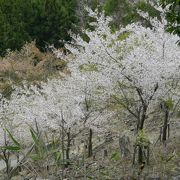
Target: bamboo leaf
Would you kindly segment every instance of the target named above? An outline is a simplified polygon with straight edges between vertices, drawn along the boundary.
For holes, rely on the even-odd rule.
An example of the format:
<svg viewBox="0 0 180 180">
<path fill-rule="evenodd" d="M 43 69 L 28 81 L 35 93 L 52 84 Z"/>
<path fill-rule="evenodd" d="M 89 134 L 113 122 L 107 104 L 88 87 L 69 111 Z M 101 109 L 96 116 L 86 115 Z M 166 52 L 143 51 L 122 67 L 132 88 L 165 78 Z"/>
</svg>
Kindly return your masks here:
<svg viewBox="0 0 180 180">
<path fill-rule="evenodd" d="M 0 149 L 3 149 L 11 151 L 19 151 L 21 148 L 18 146 L 4 146 L 0 147 Z"/>
<path fill-rule="evenodd" d="M 20 143 L 16 140 L 8 129 L 5 129 L 7 132 L 10 138 L 16 146 L 20 148 Z"/>
<path fill-rule="evenodd" d="M 36 144 L 40 143 L 39 142 L 38 136 L 37 135 L 31 127 L 30 129 L 30 132 L 33 140 L 35 143 Z"/>
</svg>

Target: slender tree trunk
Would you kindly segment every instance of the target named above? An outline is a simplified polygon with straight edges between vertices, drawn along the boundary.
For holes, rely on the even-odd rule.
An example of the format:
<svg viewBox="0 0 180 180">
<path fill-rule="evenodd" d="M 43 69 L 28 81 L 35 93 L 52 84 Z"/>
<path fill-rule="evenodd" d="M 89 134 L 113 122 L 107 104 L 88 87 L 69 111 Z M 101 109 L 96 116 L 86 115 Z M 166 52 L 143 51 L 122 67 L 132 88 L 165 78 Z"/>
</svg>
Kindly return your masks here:
<svg viewBox="0 0 180 180">
<path fill-rule="evenodd" d="M 140 124 L 138 132 L 141 130 L 143 130 L 144 126 L 144 123 L 146 118 L 147 106 L 145 105 L 144 104 L 143 109 L 142 116 L 141 117 Z M 140 165 L 143 161 L 143 150 L 141 146 L 139 146 L 138 151 L 138 162 Z"/>
<path fill-rule="evenodd" d="M 136 133 L 138 133 L 140 128 L 141 120 L 142 119 L 138 118 L 137 123 L 137 128 Z"/>
<path fill-rule="evenodd" d="M 141 146 L 139 146 L 138 151 L 138 162 L 140 165 L 143 161 L 143 150 Z"/>
<path fill-rule="evenodd" d="M 147 161 L 146 159 L 147 165 L 149 165 L 149 161 L 150 151 L 150 147 L 148 145 L 147 150 Z"/>
<path fill-rule="evenodd" d="M 62 127 L 61 132 L 62 130 L 61 134 L 62 132 L 61 137 L 61 144 L 62 156 L 62 160 L 63 164 L 62 167 L 62 171 L 61 178 L 64 179 L 64 175 L 65 163 L 65 150 L 64 146 L 65 148 L 64 143 L 64 121 L 62 117 Z"/>
<path fill-rule="evenodd" d="M 7 155 L 4 154 L 5 159 L 4 159 L 6 166 L 6 172 L 9 178 L 10 166 L 9 155 L 5 156 Z"/>
<path fill-rule="evenodd" d="M 141 119 L 141 120 L 139 128 L 139 130 L 142 130 L 144 126 L 145 116 Z"/>
<path fill-rule="evenodd" d="M 133 157 L 133 165 L 134 165 L 136 160 L 136 156 L 137 146 L 135 144 L 134 148 Z"/>
<path fill-rule="evenodd" d="M 92 155 L 92 129 L 89 130 L 89 134 L 88 147 L 88 157 L 91 157 Z"/>
<path fill-rule="evenodd" d="M 164 120 L 163 129 L 162 134 L 163 132 L 162 136 L 162 140 L 164 143 L 167 139 L 167 135 L 168 123 L 169 112 L 167 109 L 165 112 L 165 116 Z"/>
<path fill-rule="evenodd" d="M 147 106 L 145 104 L 143 107 L 143 110 L 140 122 L 139 130 L 142 130 L 144 126 L 144 123 L 146 118 Z"/>
<path fill-rule="evenodd" d="M 70 129 L 67 133 L 67 144 L 66 155 L 67 165 L 69 165 L 69 160 L 70 156 L 69 158 L 70 148 L 71 141 L 70 136 Z"/>
</svg>

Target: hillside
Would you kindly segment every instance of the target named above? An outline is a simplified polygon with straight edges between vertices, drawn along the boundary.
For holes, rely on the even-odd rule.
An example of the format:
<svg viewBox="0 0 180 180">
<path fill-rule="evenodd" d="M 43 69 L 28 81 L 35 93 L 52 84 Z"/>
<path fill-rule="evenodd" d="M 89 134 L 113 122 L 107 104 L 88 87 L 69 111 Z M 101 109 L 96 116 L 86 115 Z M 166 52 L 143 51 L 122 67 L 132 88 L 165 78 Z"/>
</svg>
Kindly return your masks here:
<svg viewBox="0 0 180 180">
<path fill-rule="evenodd" d="M 21 85 L 25 81 L 29 83 L 29 85 L 38 85 L 43 81 L 47 81 L 48 78 L 53 78 L 51 77 L 59 76 L 60 72 L 65 73 L 66 73 L 67 70 L 65 61 L 61 59 L 56 57 L 56 55 L 51 52 L 42 53 L 36 46 L 34 42 L 24 45 L 23 48 L 19 51 L 9 52 L 6 56 L 1 58 L 0 61 L 0 92 L 6 96 L 8 97 L 11 93 L 10 93 L 13 85 Z"/>
<path fill-rule="evenodd" d="M 165 12 L 164 6 L 169 2 L 162 1 L 160 6 L 150 1 L 92 0 L 88 1 L 36 0 L 26 2 L 23 0 L 0 0 L 0 27 L 4 31 L 0 31 L 0 51 L 0 180 L 107 180 L 180 180 L 180 56 L 179 38 L 176 23 L 173 30 L 169 29 L 177 19 L 169 20 L 167 14 L 175 15 L 173 9 L 177 4 L 169 5 Z"/>
</svg>

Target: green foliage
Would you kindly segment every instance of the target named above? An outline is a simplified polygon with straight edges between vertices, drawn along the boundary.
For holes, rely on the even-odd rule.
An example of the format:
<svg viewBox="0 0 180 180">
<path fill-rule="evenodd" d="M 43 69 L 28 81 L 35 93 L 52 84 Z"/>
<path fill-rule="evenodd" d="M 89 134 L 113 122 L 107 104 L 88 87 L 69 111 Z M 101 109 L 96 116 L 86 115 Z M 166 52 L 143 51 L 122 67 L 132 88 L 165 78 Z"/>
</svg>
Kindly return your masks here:
<svg viewBox="0 0 180 180">
<path fill-rule="evenodd" d="M 169 109 L 173 109 L 174 103 L 173 105 L 173 100 L 171 99 L 167 99 L 169 100 L 164 101 L 165 106 Z"/>
<path fill-rule="evenodd" d="M 62 44 L 58 40 L 62 39 L 66 41 L 71 40 L 68 34 L 68 30 L 73 29 L 73 23 L 76 23 L 75 11 L 76 7 L 76 0 L 27 0 L 29 1 L 23 0 L 0 0 L 0 55 L 4 55 L 7 48 L 13 49 L 20 49 L 25 42 L 31 41 L 35 39 L 38 46 L 43 50 L 47 44 L 55 44 L 56 48 Z"/>
<path fill-rule="evenodd" d="M 120 160 L 120 152 L 118 151 L 114 151 L 111 156 L 111 160 L 116 161 Z"/>
<path fill-rule="evenodd" d="M 36 132 L 31 128 L 30 129 L 31 136 L 35 144 L 38 145 L 39 141 L 39 138 Z"/>
<path fill-rule="evenodd" d="M 92 0 L 91 2 L 91 6 L 92 10 L 94 10 L 100 6 L 100 4 L 99 0 Z"/>
<path fill-rule="evenodd" d="M 142 146 L 146 146 L 147 147 L 150 143 L 149 139 L 145 132 L 143 131 L 145 130 L 140 130 L 138 133 L 136 140 L 136 145 Z"/>
<path fill-rule="evenodd" d="M 109 15 L 113 14 L 116 9 L 118 6 L 118 1 L 110 0 L 106 1 L 106 2 L 104 6 L 104 10 L 107 15 Z"/>
<path fill-rule="evenodd" d="M 129 32 L 122 32 L 124 33 L 120 34 L 117 40 L 117 41 L 121 41 L 127 39 L 131 33 Z"/>
<path fill-rule="evenodd" d="M 54 147 L 53 151 L 52 149 L 52 154 L 57 165 L 60 165 L 61 163 L 61 154 L 60 150 Z"/>
<path fill-rule="evenodd" d="M 126 25 L 132 22 L 136 21 L 135 10 L 133 6 L 127 0 L 121 1 L 123 0 L 106 0 L 105 4 L 104 5 L 103 10 L 104 10 L 106 15 L 114 16 L 115 17 L 114 20 L 112 27 L 114 29 L 116 29 L 120 24 L 125 25 Z"/>
<path fill-rule="evenodd" d="M 19 151 L 20 149 L 20 147 L 16 146 L 2 146 L 1 149 L 4 149 L 10 151 Z"/>
<path fill-rule="evenodd" d="M 166 14 L 166 17 L 168 21 L 168 31 L 171 32 L 172 32 L 178 35 L 179 37 L 180 35 L 180 0 L 160 0 L 160 2 L 162 6 L 163 7 L 167 7 L 165 6 L 170 5 L 168 10 Z"/>
<path fill-rule="evenodd" d="M 124 1 L 120 0 L 106 0 L 105 4 L 103 8 L 104 10 L 106 15 L 109 15 L 115 17 L 113 22 L 112 25 L 112 29 L 113 31 L 118 29 L 119 25 L 127 26 L 129 23 L 140 21 L 146 26 L 150 26 L 150 23 L 148 22 L 137 13 L 137 10 L 142 10 L 140 11 L 148 12 L 151 17 L 159 17 L 159 12 L 153 7 L 148 3 L 144 1 L 143 0 L 136 3 L 130 3 L 129 1 L 125 0 Z"/>
<path fill-rule="evenodd" d="M 6 129 L 7 133 L 8 133 L 9 137 L 13 142 L 16 146 L 20 147 L 20 143 L 16 140 L 8 129 Z"/>
<path fill-rule="evenodd" d="M 84 64 L 79 67 L 81 71 L 87 72 L 88 71 L 98 71 L 98 68 L 96 64 Z"/>
<path fill-rule="evenodd" d="M 60 150 L 58 146 L 58 142 L 54 140 L 51 142 L 49 142 L 48 140 L 47 145 L 41 137 L 39 133 L 35 132 L 36 131 L 32 128 L 30 128 L 30 131 L 32 139 L 35 145 L 34 150 L 35 150 L 34 153 L 31 153 L 30 156 L 33 161 L 37 162 L 41 160 L 44 160 L 50 157 L 52 157 L 54 159 L 57 166 L 62 165 L 63 162 L 61 158 L 61 154 Z"/>
<path fill-rule="evenodd" d="M 136 8 L 142 11 L 147 12 L 150 16 L 154 18 L 155 17 L 159 17 L 160 15 L 158 11 L 153 7 L 149 4 L 143 1 L 138 2 L 135 6 Z"/>
<path fill-rule="evenodd" d="M 0 0 L 0 53 L 1 55 L 4 54 L 6 49 L 8 48 L 13 49 L 17 49 L 22 46 L 25 42 L 30 40 L 30 36 L 29 35 L 25 30 L 26 26 L 26 21 L 29 19 L 25 20 L 25 12 L 29 13 L 28 12 L 28 5 L 29 3 L 25 1 L 15 0 Z"/>
<path fill-rule="evenodd" d="M 7 133 L 10 140 L 12 141 L 13 145 L 9 145 L 3 146 L 0 147 L 1 150 L 16 151 L 17 151 L 21 150 L 21 146 L 19 142 L 15 139 L 11 132 L 7 129 L 5 129 L 5 133 Z"/>
<path fill-rule="evenodd" d="M 52 156 L 55 161 L 56 165 L 59 166 L 61 165 L 62 161 L 61 151 L 59 147 L 59 143 L 58 145 L 59 140 L 56 140 L 53 136 L 53 138 L 52 142 L 49 142 L 48 140 L 48 147 L 47 145 L 48 154 Z"/>
<path fill-rule="evenodd" d="M 43 140 L 40 136 L 40 134 L 36 132 L 35 131 L 33 128 L 30 128 L 30 130 L 31 136 L 34 142 L 35 146 L 35 153 L 30 155 L 30 156 L 34 162 L 35 161 L 43 160 L 47 155 L 44 141 Z"/>
</svg>

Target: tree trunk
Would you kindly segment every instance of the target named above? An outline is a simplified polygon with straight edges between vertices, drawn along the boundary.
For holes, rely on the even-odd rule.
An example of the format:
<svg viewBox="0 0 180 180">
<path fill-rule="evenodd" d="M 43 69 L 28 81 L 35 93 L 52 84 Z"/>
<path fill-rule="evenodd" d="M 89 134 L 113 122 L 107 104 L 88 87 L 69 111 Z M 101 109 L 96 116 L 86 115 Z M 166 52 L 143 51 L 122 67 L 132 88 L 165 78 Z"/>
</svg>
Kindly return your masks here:
<svg viewBox="0 0 180 180">
<path fill-rule="evenodd" d="M 143 150 L 141 146 L 139 146 L 138 151 L 138 162 L 140 165 L 143 161 Z"/>
<path fill-rule="evenodd" d="M 146 159 L 147 165 L 149 165 L 149 161 L 150 151 L 149 145 L 147 148 L 147 161 Z"/>
<path fill-rule="evenodd" d="M 145 117 L 144 116 L 141 120 L 139 128 L 139 130 L 142 130 L 144 126 Z"/>
<path fill-rule="evenodd" d="M 136 158 L 136 154 L 137 146 L 135 144 L 134 148 L 133 157 L 133 166 L 135 164 Z"/>
<path fill-rule="evenodd" d="M 136 133 L 138 133 L 139 132 L 141 119 L 139 118 L 138 117 L 137 124 L 137 128 Z"/>
<path fill-rule="evenodd" d="M 62 117 L 62 123 L 61 136 L 61 144 L 62 158 L 63 165 L 62 166 L 62 171 L 61 178 L 64 179 L 64 175 L 65 163 L 65 154 L 64 141 L 64 121 Z"/>
<path fill-rule="evenodd" d="M 67 144 L 66 155 L 67 165 L 69 165 L 69 160 L 70 156 L 69 158 L 70 148 L 71 143 L 70 134 L 70 129 L 67 133 Z"/>
<path fill-rule="evenodd" d="M 143 108 L 143 112 L 141 118 L 140 124 L 138 132 L 141 130 L 143 130 L 144 124 L 146 117 L 147 107 L 144 103 Z M 138 162 L 140 165 L 143 161 L 143 149 L 140 145 L 138 151 Z"/>
<path fill-rule="evenodd" d="M 162 134 L 163 132 L 162 136 L 162 140 L 164 143 L 167 139 L 167 135 L 168 123 L 169 112 L 167 109 L 165 112 L 165 116 L 164 120 L 163 129 Z"/>
<path fill-rule="evenodd" d="M 91 157 L 92 155 L 92 129 L 89 130 L 89 134 L 88 147 L 88 157 Z"/>
<path fill-rule="evenodd" d="M 142 130 L 144 126 L 144 123 L 146 118 L 147 106 L 145 104 L 143 107 L 143 111 L 140 122 L 139 130 Z"/>
</svg>

